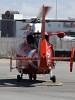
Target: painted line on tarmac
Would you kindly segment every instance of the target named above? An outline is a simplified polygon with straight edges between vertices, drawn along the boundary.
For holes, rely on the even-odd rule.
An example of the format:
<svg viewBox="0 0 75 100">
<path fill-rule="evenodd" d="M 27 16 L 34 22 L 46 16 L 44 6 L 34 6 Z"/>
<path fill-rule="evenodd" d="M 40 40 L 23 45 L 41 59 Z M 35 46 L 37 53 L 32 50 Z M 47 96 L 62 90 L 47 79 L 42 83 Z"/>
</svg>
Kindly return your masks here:
<svg viewBox="0 0 75 100">
<path fill-rule="evenodd" d="M 51 86 L 62 86 L 64 84 L 62 82 L 58 82 L 54 83 L 50 82 L 45 82 L 41 83 L 35 84 L 36 87 L 44 86 L 48 86 L 46 87 Z"/>
</svg>

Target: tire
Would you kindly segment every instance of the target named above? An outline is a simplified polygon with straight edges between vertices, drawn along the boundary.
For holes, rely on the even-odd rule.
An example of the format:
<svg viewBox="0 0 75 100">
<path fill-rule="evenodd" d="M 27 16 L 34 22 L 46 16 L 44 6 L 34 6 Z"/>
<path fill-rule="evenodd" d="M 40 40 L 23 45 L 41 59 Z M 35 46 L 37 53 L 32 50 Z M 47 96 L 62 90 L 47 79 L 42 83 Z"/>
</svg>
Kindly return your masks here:
<svg viewBox="0 0 75 100">
<path fill-rule="evenodd" d="M 32 74 L 29 74 L 29 80 L 32 80 Z"/>
<path fill-rule="evenodd" d="M 20 75 L 17 75 L 17 82 L 20 82 L 21 80 L 21 79 Z"/>
<path fill-rule="evenodd" d="M 33 78 L 35 81 L 37 77 L 36 78 L 36 74 L 35 75 L 34 73 Z"/>
<path fill-rule="evenodd" d="M 56 77 L 54 76 L 49 79 L 52 80 L 53 83 L 57 82 L 56 81 Z"/>
</svg>

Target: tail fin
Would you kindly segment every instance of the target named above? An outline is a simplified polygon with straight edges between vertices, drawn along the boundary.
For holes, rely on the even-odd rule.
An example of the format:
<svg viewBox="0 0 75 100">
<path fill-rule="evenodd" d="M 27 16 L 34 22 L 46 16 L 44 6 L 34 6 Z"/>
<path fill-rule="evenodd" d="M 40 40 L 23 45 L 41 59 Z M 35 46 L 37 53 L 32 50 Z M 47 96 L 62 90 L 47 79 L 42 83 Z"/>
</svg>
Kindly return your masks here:
<svg viewBox="0 0 75 100">
<path fill-rule="evenodd" d="M 41 34 L 44 35 L 45 35 L 45 17 L 49 10 L 49 7 L 48 6 L 44 6 L 43 4 L 43 8 L 42 19 L 42 23 Z"/>
<path fill-rule="evenodd" d="M 43 18 L 42 19 L 42 23 L 41 34 L 44 35 L 45 33 L 45 16 L 46 16 L 48 12 L 52 7 L 44 6 L 44 4 L 41 10 L 41 11 L 37 17 L 37 19 Z"/>
<path fill-rule="evenodd" d="M 39 59 L 38 66 L 39 66 L 41 70 L 42 68 L 42 70 L 47 68 L 47 60 L 46 55 L 47 51 L 46 53 L 47 49 L 47 42 L 44 37 L 45 33 L 45 17 L 49 9 L 49 7 L 48 6 L 44 6 L 43 4 L 42 12 L 40 13 L 40 17 L 42 17 L 42 23 L 41 34 L 41 38 L 39 44 L 39 51 L 38 49 Z"/>
</svg>

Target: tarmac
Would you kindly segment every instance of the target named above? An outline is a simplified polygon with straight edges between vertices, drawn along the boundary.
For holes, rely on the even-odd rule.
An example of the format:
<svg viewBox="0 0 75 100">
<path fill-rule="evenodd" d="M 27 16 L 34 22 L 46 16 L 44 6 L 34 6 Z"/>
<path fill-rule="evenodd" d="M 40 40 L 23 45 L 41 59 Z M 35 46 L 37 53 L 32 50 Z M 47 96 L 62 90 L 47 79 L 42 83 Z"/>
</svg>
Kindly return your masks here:
<svg viewBox="0 0 75 100">
<path fill-rule="evenodd" d="M 16 81 L 16 77 L 18 73 L 16 69 L 13 69 L 11 73 L 10 71 L 9 64 L 10 64 L 10 60 L 6 59 L 0 59 L 0 100 L 75 100 L 75 62 L 74 62 L 73 66 L 73 70 L 72 74 L 69 70 L 70 70 L 69 66 L 69 64 L 70 66 L 69 61 L 60 61 L 56 63 L 56 67 L 53 71 L 53 74 L 56 75 L 57 80 L 56 83 L 51 83 L 53 82 L 49 80 L 49 75 L 47 74 L 48 75 L 43 74 L 45 75 L 37 75 L 37 80 L 35 81 L 31 81 L 28 79 L 28 75 L 24 75 L 23 80 L 20 82 L 19 83 Z M 14 68 L 16 66 L 16 62 L 14 61 L 13 60 L 13 64 Z"/>
</svg>

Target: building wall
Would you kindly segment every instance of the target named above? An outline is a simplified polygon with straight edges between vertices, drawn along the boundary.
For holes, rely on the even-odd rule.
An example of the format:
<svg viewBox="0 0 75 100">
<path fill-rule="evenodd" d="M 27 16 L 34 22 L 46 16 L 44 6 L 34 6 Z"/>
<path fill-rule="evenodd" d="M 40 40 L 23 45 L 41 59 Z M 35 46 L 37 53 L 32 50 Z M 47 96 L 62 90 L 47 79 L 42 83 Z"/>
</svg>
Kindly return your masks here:
<svg viewBox="0 0 75 100">
<path fill-rule="evenodd" d="M 16 22 L 13 20 L 1 20 L 1 37 L 15 37 L 16 29 Z"/>
<path fill-rule="evenodd" d="M 23 34 L 25 30 L 23 28 L 29 23 L 26 23 L 22 21 L 16 21 L 16 32 L 15 36 L 18 37 L 23 37 Z"/>
<path fill-rule="evenodd" d="M 61 21 L 57 20 L 58 21 L 54 20 L 53 21 L 51 20 L 48 22 L 46 22 L 45 27 L 46 32 L 50 33 L 51 32 L 57 32 L 62 31 L 66 33 L 67 34 L 71 33 L 69 34 L 72 35 L 70 34 L 75 35 L 75 21 L 71 21 L 67 20 L 68 21 L 64 20 L 59 20 Z M 28 24 L 32 24 L 32 25 L 34 32 L 38 32 L 37 31 L 41 32 L 41 23 L 31 23 L 24 21 L 26 22 L 19 20 L 21 21 L 16 21 L 16 37 L 21 37 L 23 33 L 25 30 L 21 29 L 23 28 Z M 33 26 L 34 26 L 34 27 L 33 28 Z"/>
<path fill-rule="evenodd" d="M 1 37 L 15 37 L 16 33 L 16 20 L 22 20 L 23 19 L 23 15 L 18 12 L 19 11 L 6 11 L 5 14 L 2 14 L 1 27 Z"/>
<path fill-rule="evenodd" d="M 49 32 L 55 32 L 59 31 L 68 32 L 75 32 L 75 21 L 64 21 L 64 20 L 60 22 L 56 21 L 58 22 L 52 22 L 46 23 L 46 31 Z"/>
</svg>

